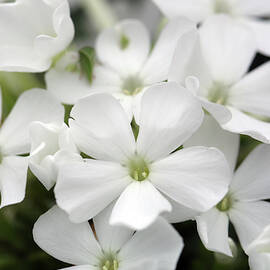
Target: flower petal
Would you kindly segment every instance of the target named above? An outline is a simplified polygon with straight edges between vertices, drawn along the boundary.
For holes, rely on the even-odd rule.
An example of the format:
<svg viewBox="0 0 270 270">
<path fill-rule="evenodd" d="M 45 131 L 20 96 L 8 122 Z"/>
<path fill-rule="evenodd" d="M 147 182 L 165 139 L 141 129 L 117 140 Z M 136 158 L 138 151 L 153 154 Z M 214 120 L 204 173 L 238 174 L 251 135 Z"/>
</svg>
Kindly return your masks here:
<svg viewBox="0 0 270 270">
<path fill-rule="evenodd" d="M 230 190 L 234 197 L 240 200 L 248 200 L 246 201 L 269 199 L 270 197 L 270 180 L 269 182 L 270 168 L 269 164 L 270 156 L 270 145 L 262 145 L 256 147 L 248 156 L 242 163 L 235 173 L 234 178 L 231 184 Z"/>
<path fill-rule="evenodd" d="M 96 48 L 97 55 L 102 64 L 104 64 L 110 67 L 114 70 L 118 72 L 123 76 L 127 76 L 139 72 L 149 53 L 150 49 L 150 37 L 148 32 L 144 25 L 140 21 L 134 20 L 124 20 L 112 28 L 104 30 L 98 37 L 97 41 Z"/>
<path fill-rule="evenodd" d="M 261 1 L 253 0 L 239 0 L 234 3 L 234 10 L 237 14 L 241 15 L 252 16 L 260 16 L 258 17 L 264 16 L 268 16 L 270 12 L 270 2 L 267 0 L 259 0 Z"/>
<path fill-rule="evenodd" d="M 0 208 L 3 208 L 5 206 L 18 203 L 24 199 L 25 195 L 26 183 L 27 179 L 28 157 L 8 156 L 9 157 L 4 157 L 0 166 L 0 183 L 1 199 L 1 203 Z"/>
<path fill-rule="evenodd" d="M 71 133 L 80 150 L 90 156 L 98 159 L 111 161 L 124 162 L 135 152 L 135 141 L 130 124 L 129 120 L 122 107 L 116 99 L 107 94 L 94 94 L 90 96 L 80 100 L 76 103 L 71 112 L 71 117 L 75 120 L 70 120 Z"/>
<path fill-rule="evenodd" d="M 228 230 L 229 228 L 229 219 L 226 213 L 218 211 L 216 208 L 212 208 L 212 209 L 196 218 L 198 232 L 203 243 L 207 249 L 216 252 L 222 253 L 228 256 L 233 256 L 229 244 Z"/>
<path fill-rule="evenodd" d="M 229 215 L 230 219 L 234 226 L 239 238 L 241 245 L 245 251 L 249 244 L 257 238 L 264 228 L 270 224 L 270 203 L 262 201 L 258 201 L 256 202 L 239 202 L 235 203 L 232 209 L 230 210 Z"/>
<path fill-rule="evenodd" d="M 80 265 L 82 266 L 77 266 L 60 269 L 63 270 L 98 270 L 100 269 L 96 266 L 88 265 Z"/>
<path fill-rule="evenodd" d="M 58 205 L 68 213 L 72 221 L 78 223 L 91 219 L 116 199 L 130 182 L 127 170 L 117 163 L 92 160 L 88 160 L 86 163 L 80 162 L 67 164 L 60 167 L 57 182 L 55 188 L 55 194 Z"/>
<path fill-rule="evenodd" d="M 197 211 L 204 212 L 216 205 L 224 196 L 227 192 L 230 181 L 230 170 L 223 154 L 218 149 L 202 147 L 192 147 L 180 150 L 166 158 L 158 161 L 152 164 L 149 178 L 155 186 L 169 197 L 186 207 L 190 208 Z"/>
<path fill-rule="evenodd" d="M 154 83 L 161 82 L 168 79 L 168 75 L 170 66 L 172 61 L 173 55 L 179 39 L 183 34 L 191 30 L 195 29 L 196 25 L 190 21 L 184 18 L 178 18 L 170 21 L 165 27 L 161 33 L 159 38 L 150 56 L 146 62 L 141 72 L 141 75 L 144 79 L 144 84 L 150 85 Z"/>
<path fill-rule="evenodd" d="M 200 146 L 215 147 L 222 151 L 227 159 L 230 165 L 231 171 L 234 171 L 237 160 L 240 143 L 240 137 L 238 134 L 234 134 L 223 130 L 213 117 L 209 115 L 205 115 L 203 123 L 199 129 L 184 145 L 184 147 L 196 146 Z"/>
<path fill-rule="evenodd" d="M 58 123 L 62 123 L 64 118 L 64 109 L 62 105 L 52 96 L 46 91 L 39 89 L 32 89 L 34 90 L 27 91 L 22 94 L 17 101 L 11 112 L 5 121 L 0 131 L 0 140 L 1 150 L 3 154 L 12 155 L 24 154 L 30 151 L 30 144 L 29 131 L 28 129 L 31 122 L 36 121 L 40 121 L 46 123 L 53 122 Z"/>
<path fill-rule="evenodd" d="M 230 111 L 232 115 L 232 117 L 230 121 L 221 125 L 223 129 L 227 130 L 231 132 L 248 135 L 257 140 L 261 141 L 265 143 L 270 143 L 270 123 L 258 120 L 257 119 L 246 114 L 232 107 L 227 106 L 227 107 Z"/>
<path fill-rule="evenodd" d="M 268 253 L 263 253 L 261 254 L 252 254 L 249 258 L 249 263 L 251 270 L 267 270 L 270 264 L 270 254 Z"/>
<path fill-rule="evenodd" d="M 270 111 L 269 104 L 268 100 L 270 100 L 270 80 L 269 76 L 270 72 L 270 63 L 266 63 L 253 71 L 249 73 L 241 80 L 231 88 L 228 103 L 240 110 L 258 115 L 266 116 L 270 117 Z"/>
<path fill-rule="evenodd" d="M 131 228 L 137 230 L 142 230 L 151 225 L 157 218 L 161 213 L 167 211 L 171 211 L 171 206 L 167 200 L 162 196 L 148 180 L 146 180 L 141 182 L 137 181 L 133 181 L 124 191 L 120 196 L 115 205 L 113 209 L 110 221 L 110 224 L 115 225 L 123 225 Z"/>
<path fill-rule="evenodd" d="M 182 251 L 184 245 L 183 241 L 181 237 L 171 225 L 167 223 L 164 219 L 158 217 L 157 221 L 148 228 L 142 231 L 136 232 L 132 238 L 121 250 L 119 254 L 120 260 L 122 259 L 121 266 L 124 269 L 131 269 L 128 267 L 138 263 L 149 261 L 153 262 L 149 264 L 150 267 L 153 263 L 154 266 L 157 261 L 158 268 L 149 268 L 152 269 L 159 269 L 174 270 L 176 266 L 179 257 Z M 145 269 L 147 268 L 138 268 L 130 268 L 136 270 Z"/>
<path fill-rule="evenodd" d="M 140 128 L 137 143 L 137 152 L 151 162 L 166 156 L 184 143 L 199 127 L 203 119 L 203 111 L 197 99 L 187 90 L 174 82 L 169 82 L 150 87 L 145 93 L 142 99 L 140 117 Z"/>
<path fill-rule="evenodd" d="M 55 206 L 40 217 L 34 225 L 33 232 L 34 241 L 46 252 L 57 259 L 74 265 L 95 265 L 98 261 L 97 257 L 101 255 L 101 249 L 92 231 L 88 222 L 86 222 L 79 224 L 75 224 L 71 222 L 65 212 L 60 209 L 56 206 Z"/>
<path fill-rule="evenodd" d="M 73 38 L 74 34 L 74 27 L 70 15 L 68 3 L 66 0 L 58 1 L 50 1 L 20 0 L 13 3 L 0 3 L 0 70 L 9 71 L 41 72 L 47 70 L 50 66 L 52 62 L 52 58 L 57 54 L 64 50 L 69 44 Z"/>
</svg>

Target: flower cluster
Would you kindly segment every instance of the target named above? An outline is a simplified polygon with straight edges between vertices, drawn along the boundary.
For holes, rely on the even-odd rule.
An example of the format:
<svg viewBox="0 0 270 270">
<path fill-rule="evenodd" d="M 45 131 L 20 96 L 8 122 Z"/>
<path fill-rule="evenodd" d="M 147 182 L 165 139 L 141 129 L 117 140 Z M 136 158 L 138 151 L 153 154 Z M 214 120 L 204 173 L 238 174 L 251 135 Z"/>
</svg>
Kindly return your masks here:
<svg viewBox="0 0 270 270">
<path fill-rule="evenodd" d="M 67 0 L 19 0 L 0 4 L 0 71 L 45 72 L 46 89 L 31 89 L 21 95 L 0 128 L 0 174 L 1 208 L 24 200 L 28 167 L 47 190 L 54 189 L 56 205 L 40 217 L 34 226 L 33 233 L 35 242 L 50 255 L 73 266 L 70 270 L 174 270 L 184 245 L 182 238 L 171 224 L 195 219 L 200 238 L 207 249 L 233 257 L 228 230 L 229 222 L 233 224 L 243 250 L 249 257 L 251 270 L 264 270 L 270 268 L 270 203 L 270 134 L 270 62 L 248 71 L 257 51 L 270 56 L 270 22 L 259 18 L 270 14 L 270 0 L 208 0 L 153 0 L 168 19 L 153 47 L 149 32 L 141 22 L 133 19 L 124 20 L 102 31 L 98 36 L 94 48 L 70 49 L 69 46 L 74 36 L 74 28 Z M 240 134 L 247 135 L 261 142 L 237 167 Z M 64 122 L 65 112 L 64 104 L 70 106 L 68 121 Z"/>
</svg>

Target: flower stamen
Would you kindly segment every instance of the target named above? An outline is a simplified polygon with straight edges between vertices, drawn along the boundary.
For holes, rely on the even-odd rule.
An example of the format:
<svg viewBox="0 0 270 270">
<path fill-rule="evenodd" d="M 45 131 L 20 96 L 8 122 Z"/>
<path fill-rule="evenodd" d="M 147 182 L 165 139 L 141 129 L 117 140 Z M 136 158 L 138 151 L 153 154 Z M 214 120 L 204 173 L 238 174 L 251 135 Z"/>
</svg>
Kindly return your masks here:
<svg viewBox="0 0 270 270">
<path fill-rule="evenodd" d="M 124 94 L 131 96 L 138 94 L 143 88 L 143 84 L 141 80 L 137 77 L 135 76 L 131 76 L 126 79 L 125 80 L 122 87 L 122 90 Z"/>
<path fill-rule="evenodd" d="M 147 164 L 141 157 L 137 156 L 131 160 L 130 161 L 128 166 L 129 168 L 129 173 L 132 178 L 137 181 L 144 181 L 148 177 L 150 172 Z"/>
</svg>

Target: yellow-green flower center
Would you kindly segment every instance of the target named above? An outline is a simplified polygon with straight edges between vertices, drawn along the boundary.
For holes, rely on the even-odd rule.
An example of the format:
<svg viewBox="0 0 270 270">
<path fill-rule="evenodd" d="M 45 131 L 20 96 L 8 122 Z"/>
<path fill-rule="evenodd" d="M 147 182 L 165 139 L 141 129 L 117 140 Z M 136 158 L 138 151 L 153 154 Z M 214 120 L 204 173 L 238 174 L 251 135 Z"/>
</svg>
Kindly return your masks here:
<svg viewBox="0 0 270 270">
<path fill-rule="evenodd" d="M 231 7 L 229 3 L 228 4 L 228 0 L 215 0 L 214 5 L 214 12 L 217 13 L 225 13 L 227 14 L 232 12 Z"/>
<path fill-rule="evenodd" d="M 149 169 L 148 165 L 141 157 L 137 156 L 134 157 L 134 158 L 130 160 L 128 165 L 129 169 L 129 174 L 134 180 L 139 181 L 143 181 L 148 178 L 150 172 Z"/>
<path fill-rule="evenodd" d="M 120 38 L 120 48 L 123 50 L 127 49 L 129 45 L 130 41 L 128 37 L 124 34 L 122 34 Z"/>
<path fill-rule="evenodd" d="M 214 82 L 208 93 L 208 100 L 214 103 L 215 103 L 219 104 L 224 105 L 227 103 L 228 97 L 228 91 L 229 87 L 222 83 L 218 82 Z"/>
<path fill-rule="evenodd" d="M 232 206 L 232 199 L 230 195 L 226 195 L 218 204 L 216 207 L 219 211 L 223 212 L 227 212 Z"/>
<path fill-rule="evenodd" d="M 103 259 L 101 261 L 100 266 L 100 270 L 118 270 L 119 266 L 119 263 L 117 258 L 115 254 L 105 254 Z"/>
<path fill-rule="evenodd" d="M 136 76 L 130 76 L 124 80 L 124 82 L 122 86 L 122 90 L 124 94 L 132 96 L 138 94 L 143 88 L 143 84 L 141 80 Z"/>
</svg>

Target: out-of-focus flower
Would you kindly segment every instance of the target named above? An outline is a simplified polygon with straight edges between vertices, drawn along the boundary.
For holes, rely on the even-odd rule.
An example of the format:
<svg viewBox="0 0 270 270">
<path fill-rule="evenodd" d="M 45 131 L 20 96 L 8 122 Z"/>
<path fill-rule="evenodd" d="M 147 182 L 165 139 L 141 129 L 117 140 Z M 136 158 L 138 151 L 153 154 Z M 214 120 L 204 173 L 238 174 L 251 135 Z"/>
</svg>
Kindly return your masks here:
<svg viewBox="0 0 270 270">
<path fill-rule="evenodd" d="M 11 3 L 0 3 L 0 70 L 8 71 L 42 72 L 50 68 L 53 57 L 65 49 L 73 39 L 74 33 L 74 27 L 70 15 L 69 6 L 66 0 L 18 0 Z"/>
<path fill-rule="evenodd" d="M 185 220 L 192 210 L 202 212 L 208 210 L 221 200 L 227 192 L 230 178 L 230 171 L 223 154 L 215 148 L 198 147 L 181 150 L 170 154 L 185 142 L 198 128 L 202 122 L 203 112 L 199 103 L 190 92 L 176 83 L 171 82 L 154 86 L 148 89 L 143 96 L 140 115 L 140 128 L 136 142 L 127 116 L 123 109 L 116 99 L 107 94 L 95 94 L 80 100 L 72 109 L 70 123 L 71 133 L 79 149 L 96 160 L 90 159 L 85 162 L 70 164 L 60 167 L 59 175 L 56 185 L 55 192 L 58 205 L 68 213 L 72 221 L 81 222 L 92 218 L 113 201 L 117 200 L 112 212 L 110 221 L 112 225 L 124 225 L 139 230 L 143 229 L 152 224 L 161 213 L 172 211 L 172 205 L 187 210 L 178 212 L 178 219 Z"/>
<path fill-rule="evenodd" d="M 247 74 L 246 73 L 254 56 L 254 41 L 249 30 L 242 26 L 235 25 L 229 17 L 221 15 L 212 17 L 206 21 L 200 29 L 198 33 L 194 31 L 186 34 L 180 39 L 170 71 L 169 80 L 175 80 L 184 84 L 187 77 L 191 76 L 195 76 L 199 79 L 200 85 L 197 90 L 192 91 L 199 98 L 204 108 L 219 122 L 223 129 L 236 133 L 245 134 L 266 143 L 270 143 L 270 124 L 257 119 L 260 117 L 270 117 L 270 108 L 269 104 L 270 96 L 270 63 L 267 63 Z"/>
<path fill-rule="evenodd" d="M 162 31 L 159 38 L 151 52 L 151 44 L 150 35 L 142 23 L 136 20 L 126 20 L 119 23 L 112 28 L 104 30 L 98 37 L 96 47 L 97 58 L 101 65 L 96 65 L 93 75 L 93 81 L 91 86 L 81 74 L 80 69 L 75 69 L 70 72 L 70 68 L 75 65 L 79 58 L 78 54 L 74 53 L 70 53 L 53 69 L 46 74 L 46 81 L 48 90 L 52 92 L 64 103 L 73 104 L 79 99 L 94 92 L 107 92 L 113 95 L 118 99 L 129 116 L 130 121 L 138 113 L 140 101 L 145 89 L 155 83 L 159 83 L 168 79 L 168 73 L 177 42 L 183 34 L 195 28 L 195 24 L 185 19 L 174 19 Z"/>
<path fill-rule="evenodd" d="M 73 161 L 81 161 L 82 159 L 76 147 L 71 138 L 68 127 L 63 123 L 59 125 L 53 123 L 45 124 L 41 122 L 33 122 L 30 126 L 31 150 L 29 160 L 29 166 L 31 170 L 35 175 L 43 184 L 48 190 L 55 184 L 57 178 L 58 168 L 61 164 Z"/>
<path fill-rule="evenodd" d="M 265 270 L 269 269 L 270 261 L 270 223 L 269 226 L 262 231 L 262 232 L 257 239 L 253 242 L 251 244 L 247 249 L 247 253 L 249 256 L 249 264 L 251 268 L 251 270 Z"/>
<path fill-rule="evenodd" d="M 41 121 L 45 123 L 54 122 L 59 124 L 63 121 L 64 115 L 64 108 L 56 99 L 47 92 L 39 89 L 35 89 L 23 93 L 19 98 L 13 109 L 3 124 L 0 130 L 0 179 L 1 201 L 1 207 L 8 205 L 17 203 L 23 200 L 25 195 L 25 189 L 27 176 L 28 158 L 22 155 L 30 152 L 29 124 L 33 121 Z"/>
<path fill-rule="evenodd" d="M 241 24 L 249 28 L 253 33 L 253 38 L 256 42 L 256 46 L 260 52 L 270 55 L 270 42 L 269 38 L 270 32 L 270 20 L 262 20 L 262 17 L 270 17 L 270 2 L 267 0 L 217 0 L 170 0 L 165 1 L 163 0 L 153 0 L 167 17 L 172 18 L 182 16 L 192 20 L 198 23 L 204 22 L 210 17 L 216 14 L 225 14 L 229 16 L 234 20 L 234 24 Z M 234 45 L 237 43 L 236 39 L 233 43 Z"/>
<path fill-rule="evenodd" d="M 109 226 L 109 218 L 111 211 L 111 207 L 109 207 L 93 219 L 93 227 L 92 229 L 87 221 L 78 225 L 71 222 L 65 212 L 56 207 L 54 207 L 39 218 L 34 227 L 33 232 L 35 242 L 44 250 L 49 254 L 57 259 L 76 266 L 64 269 L 91 270 L 138 270 L 147 269 L 156 270 L 161 269 L 174 270 L 183 247 L 183 243 L 182 239 L 174 229 L 164 219 L 160 218 L 151 226 L 147 229 L 139 232 L 135 232 L 125 227 L 113 226 Z"/>
</svg>

